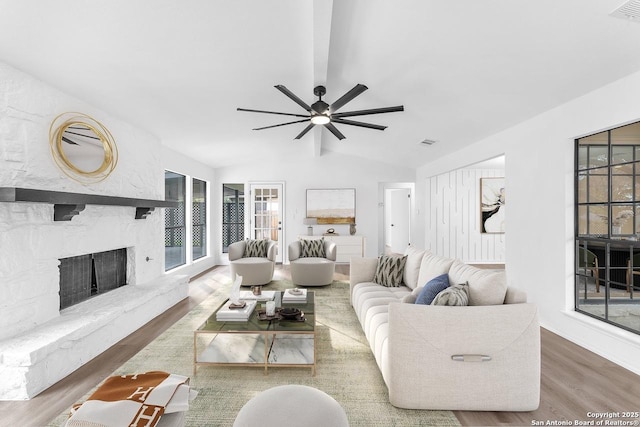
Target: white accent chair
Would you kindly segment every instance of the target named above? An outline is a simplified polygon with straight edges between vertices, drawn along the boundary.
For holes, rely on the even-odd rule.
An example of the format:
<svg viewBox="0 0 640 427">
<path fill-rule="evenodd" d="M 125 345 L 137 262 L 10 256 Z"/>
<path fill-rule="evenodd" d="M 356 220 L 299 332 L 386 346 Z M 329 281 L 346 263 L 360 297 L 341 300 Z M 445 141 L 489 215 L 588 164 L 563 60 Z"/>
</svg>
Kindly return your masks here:
<svg viewBox="0 0 640 427">
<path fill-rule="evenodd" d="M 349 423 L 345 411 L 336 400 L 324 392 L 312 387 L 301 385 L 284 385 L 271 388 L 262 392 L 247 402 L 240 410 L 234 422 L 233 427 L 281 427 L 291 425 L 302 427 L 348 427 Z"/>
<path fill-rule="evenodd" d="M 302 245 L 300 239 L 291 243 L 288 248 L 291 276 L 293 284 L 304 286 L 324 286 L 332 283 L 335 269 L 335 264 L 337 252 L 337 247 L 335 243 L 330 241 L 324 241 L 325 257 L 301 257 L 302 253 Z"/>
<path fill-rule="evenodd" d="M 242 286 L 265 285 L 271 282 L 273 276 L 275 264 L 277 246 L 275 241 L 269 240 L 267 247 L 267 257 L 244 257 L 246 242 L 242 241 L 236 242 L 229 245 L 228 253 L 231 270 L 231 280 L 235 281 L 237 274 L 243 277 Z"/>
</svg>

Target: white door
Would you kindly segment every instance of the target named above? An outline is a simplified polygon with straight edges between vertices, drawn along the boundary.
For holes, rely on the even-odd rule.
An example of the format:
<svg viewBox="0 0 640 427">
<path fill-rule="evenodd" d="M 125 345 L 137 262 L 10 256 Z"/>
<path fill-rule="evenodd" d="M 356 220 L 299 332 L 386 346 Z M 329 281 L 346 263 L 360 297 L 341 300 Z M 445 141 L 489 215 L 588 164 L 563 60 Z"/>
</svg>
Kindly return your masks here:
<svg viewBox="0 0 640 427">
<path fill-rule="evenodd" d="M 396 189 L 385 189 L 385 252 L 403 253 L 410 242 L 411 224 L 411 190 L 407 188 L 400 188 Z"/>
<path fill-rule="evenodd" d="M 284 245 L 283 221 L 284 213 L 284 183 L 255 183 L 250 185 L 250 198 L 251 202 L 250 213 L 250 236 L 254 239 L 261 239 L 268 238 L 276 242 L 277 253 L 276 262 L 283 263 Z"/>
</svg>

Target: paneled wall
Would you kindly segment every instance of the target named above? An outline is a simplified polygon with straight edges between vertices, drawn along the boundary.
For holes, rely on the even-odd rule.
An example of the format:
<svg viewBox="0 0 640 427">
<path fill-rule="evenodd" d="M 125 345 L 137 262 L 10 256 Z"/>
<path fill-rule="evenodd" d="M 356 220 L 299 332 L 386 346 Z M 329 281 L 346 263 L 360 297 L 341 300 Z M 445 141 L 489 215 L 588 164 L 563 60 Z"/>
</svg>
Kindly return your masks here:
<svg viewBox="0 0 640 427">
<path fill-rule="evenodd" d="M 460 169 L 432 177 L 427 179 L 425 200 L 426 204 L 426 246 L 439 255 L 460 259 L 466 262 L 481 263 L 503 263 L 505 259 L 505 234 L 495 234 L 481 233 L 480 188 L 480 179 L 486 177 L 504 177 L 504 171 L 497 169 Z M 508 215 L 506 220 L 508 230 Z"/>
</svg>

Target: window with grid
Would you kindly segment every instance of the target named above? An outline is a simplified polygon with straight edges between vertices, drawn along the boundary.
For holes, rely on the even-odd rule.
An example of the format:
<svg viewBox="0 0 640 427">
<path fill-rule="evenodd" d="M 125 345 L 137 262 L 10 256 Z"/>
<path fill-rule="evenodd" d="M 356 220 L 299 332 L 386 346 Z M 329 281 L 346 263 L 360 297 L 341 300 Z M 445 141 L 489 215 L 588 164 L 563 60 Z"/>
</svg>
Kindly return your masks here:
<svg viewBox="0 0 640 427">
<path fill-rule="evenodd" d="M 186 226 L 185 221 L 186 215 L 185 210 L 186 194 L 186 176 L 169 171 L 165 171 L 165 200 L 178 201 L 178 208 L 165 208 L 165 271 L 173 269 L 186 263 Z"/>
<path fill-rule="evenodd" d="M 222 241 L 222 247 L 223 253 L 227 253 L 229 244 L 239 241 L 244 240 L 244 208 L 245 204 L 244 191 L 244 184 L 223 184 L 223 208 Z"/>
<path fill-rule="evenodd" d="M 207 198 L 206 194 L 207 188 L 207 182 L 194 178 L 192 182 L 192 259 L 195 260 L 203 257 L 207 255 L 207 239 L 206 206 Z"/>
<path fill-rule="evenodd" d="M 605 131 L 576 140 L 576 178 L 575 182 L 576 206 L 576 241 L 575 252 L 576 268 L 575 307 L 577 311 L 640 334 L 640 323 L 632 320 L 640 315 L 640 305 L 635 304 L 634 295 L 635 278 L 640 272 L 640 121 L 629 125 Z"/>
</svg>

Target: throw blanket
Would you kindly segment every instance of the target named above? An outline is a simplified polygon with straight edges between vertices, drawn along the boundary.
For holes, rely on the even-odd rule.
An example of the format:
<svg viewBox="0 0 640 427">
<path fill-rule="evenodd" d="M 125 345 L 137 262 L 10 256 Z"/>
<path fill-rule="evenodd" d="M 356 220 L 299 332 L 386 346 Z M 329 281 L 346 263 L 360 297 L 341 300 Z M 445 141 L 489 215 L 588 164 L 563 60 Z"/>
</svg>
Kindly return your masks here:
<svg viewBox="0 0 640 427">
<path fill-rule="evenodd" d="M 140 374 L 109 377 L 83 404 L 74 406 L 65 427 L 154 427 L 166 411 L 170 401 L 174 407 L 172 412 L 188 409 L 189 383 L 188 377 L 157 371 Z"/>
</svg>

